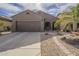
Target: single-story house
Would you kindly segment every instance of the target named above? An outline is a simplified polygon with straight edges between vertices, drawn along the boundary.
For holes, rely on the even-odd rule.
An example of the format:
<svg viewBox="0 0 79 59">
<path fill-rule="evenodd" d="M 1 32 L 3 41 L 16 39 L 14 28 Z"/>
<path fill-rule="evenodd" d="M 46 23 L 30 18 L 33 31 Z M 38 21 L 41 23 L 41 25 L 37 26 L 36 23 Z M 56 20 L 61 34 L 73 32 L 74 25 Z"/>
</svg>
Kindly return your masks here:
<svg viewBox="0 0 79 59">
<path fill-rule="evenodd" d="M 45 31 L 45 26 L 49 26 L 50 27 L 51 26 L 51 22 L 52 22 L 57 19 L 57 17 L 52 16 L 42 11 L 40 13 L 31 11 L 32 10 L 28 10 L 24 11 L 20 13 L 13 16 L 12 17 L 13 20 L 12 25 L 12 31 L 15 32 L 40 32 Z M 51 20 L 53 21 L 50 21 Z"/>
</svg>

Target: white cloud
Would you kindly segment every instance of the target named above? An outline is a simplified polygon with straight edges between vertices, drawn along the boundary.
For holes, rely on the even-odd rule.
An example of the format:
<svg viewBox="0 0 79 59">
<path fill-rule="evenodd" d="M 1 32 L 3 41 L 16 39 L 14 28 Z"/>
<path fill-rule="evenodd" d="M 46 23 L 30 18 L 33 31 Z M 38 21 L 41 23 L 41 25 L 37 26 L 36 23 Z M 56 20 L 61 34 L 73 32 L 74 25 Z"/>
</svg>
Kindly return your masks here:
<svg viewBox="0 0 79 59">
<path fill-rule="evenodd" d="M 27 9 L 34 10 L 41 10 L 46 12 L 50 14 L 56 15 L 64 10 L 69 6 L 77 5 L 75 4 L 64 4 L 66 5 L 61 4 L 61 5 L 57 3 L 56 4 L 54 3 L 43 3 L 45 4 L 41 3 L 17 3 L 23 6 L 25 8 L 22 10 L 16 6 L 10 5 L 12 4 L 4 3 L 0 3 L 0 8 L 6 9 L 11 11 L 15 13 L 13 14 L 15 14 Z M 55 8 L 56 6 L 60 8 Z M 50 7 L 51 5 L 51 9 Z M 54 5 L 55 5 L 55 6 L 54 7 Z M 48 8 L 50 9 L 47 9 Z"/>
<path fill-rule="evenodd" d="M 24 7 L 24 10 L 29 9 L 29 10 L 33 10 L 37 9 L 38 10 L 42 10 L 41 5 L 40 3 L 18 3 Z"/>
<path fill-rule="evenodd" d="M 0 3 L 0 8 L 6 9 L 12 11 L 13 12 L 17 12 L 21 10 L 19 8 L 6 3 Z"/>
</svg>

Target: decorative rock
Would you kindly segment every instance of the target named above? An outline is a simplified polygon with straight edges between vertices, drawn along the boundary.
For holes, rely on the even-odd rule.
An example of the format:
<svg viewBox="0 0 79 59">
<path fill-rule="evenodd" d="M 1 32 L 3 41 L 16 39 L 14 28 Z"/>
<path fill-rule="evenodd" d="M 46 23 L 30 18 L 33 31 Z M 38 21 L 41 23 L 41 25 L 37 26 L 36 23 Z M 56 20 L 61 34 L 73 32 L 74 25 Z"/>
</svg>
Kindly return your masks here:
<svg viewBox="0 0 79 59">
<path fill-rule="evenodd" d="M 45 35 L 48 35 L 48 33 L 45 33 Z"/>
</svg>

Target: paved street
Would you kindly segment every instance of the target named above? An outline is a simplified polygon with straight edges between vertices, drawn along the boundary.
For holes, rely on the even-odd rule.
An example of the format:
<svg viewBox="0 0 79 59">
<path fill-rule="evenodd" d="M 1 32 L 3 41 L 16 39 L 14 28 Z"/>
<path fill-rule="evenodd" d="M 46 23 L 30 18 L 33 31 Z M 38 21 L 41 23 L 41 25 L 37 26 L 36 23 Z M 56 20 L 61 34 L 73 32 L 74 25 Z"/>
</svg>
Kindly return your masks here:
<svg viewBox="0 0 79 59">
<path fill-rule="evenodd" d="M 11 33 L 11 34 L 0 37 L 0 55 L 40 55 L 40 33 L 33 33 L 21 32 L 23 33 L 18 32 L 16 33 Z"/>
</svg>

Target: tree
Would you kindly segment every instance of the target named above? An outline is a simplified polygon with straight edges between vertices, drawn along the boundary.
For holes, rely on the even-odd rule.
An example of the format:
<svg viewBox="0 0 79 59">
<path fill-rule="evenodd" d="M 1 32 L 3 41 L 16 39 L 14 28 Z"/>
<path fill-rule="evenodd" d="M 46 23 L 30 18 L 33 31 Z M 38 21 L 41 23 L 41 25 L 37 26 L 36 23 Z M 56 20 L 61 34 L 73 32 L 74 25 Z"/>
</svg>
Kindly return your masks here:
<svg viewBox="0 0 79 59">
<path fill-rule="evenodd" d="M 70 23 L 71 25 L 71 21 L 73 23 L 73 27 L 75 27 L 75 22 L 79 21 L 78 17 L 79 19 L 79 4 L 78 4 L 75 6 L 68 7 L 69 11 L 66 10 L 64 11 L 60 14 L 62 16 L 59 18 L 60 19 L 56 21 L 55 26 L 56 27 L 61 24 L 64 24 L 64 28 L 62 30 L 65 28 L 66 30 L 67 24 L 69 24 Z"/>
<path fill-rule="evenodd" d="M 71 8 L 72 17 L 73 25 L 73 29 L 75 32 L 76 24 L 79 20 L 79 5 L 78 3 L 75 7 Z"/>
<path fill-rule="evenodd" d="M 1 20 L 0 21 L 0 28 L 4 28 L 5 24 L 5 22 Z M 0 31 L 0 36 L 1 34 L 1 29 Z"/>
<path fill-rule="evenodd" d="M 67 12 L 63 11 L 59 16 L 59 20 L 56 21 L 55 26 L 56 27 L 60 25 L 64 25 L 62 31 L 63 31 L 65 27 L 71 20 L 71 18 L 70 14 L 71 16 L 70 12 Z"/>
</svg>

